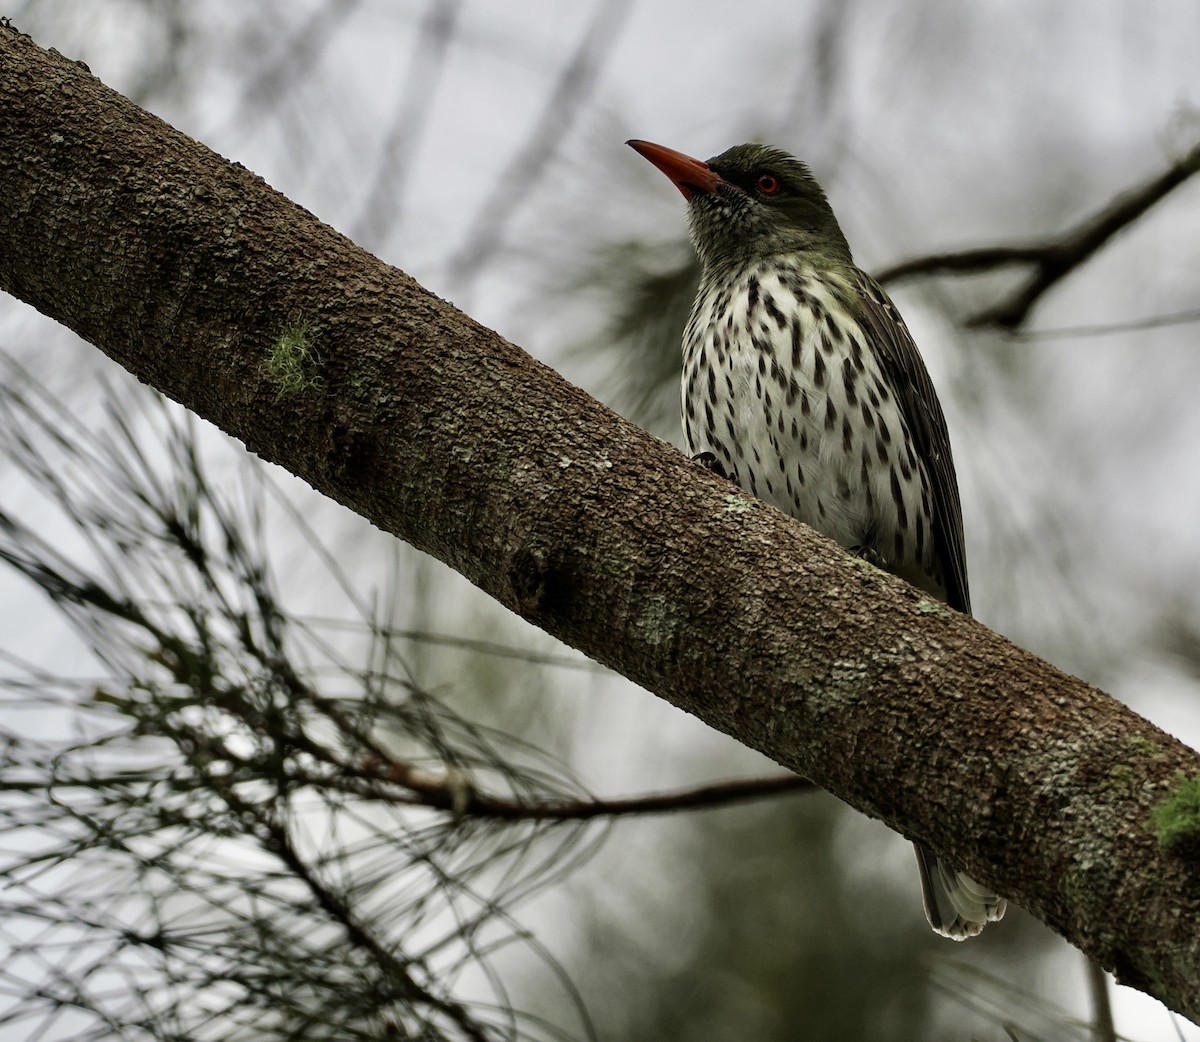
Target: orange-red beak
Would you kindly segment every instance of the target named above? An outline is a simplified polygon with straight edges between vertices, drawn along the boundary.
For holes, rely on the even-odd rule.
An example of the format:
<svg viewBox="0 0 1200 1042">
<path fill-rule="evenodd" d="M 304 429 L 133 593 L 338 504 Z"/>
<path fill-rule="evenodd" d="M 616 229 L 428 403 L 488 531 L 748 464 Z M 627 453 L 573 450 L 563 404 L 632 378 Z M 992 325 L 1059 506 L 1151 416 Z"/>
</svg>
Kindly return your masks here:
<svg viewBox="0 0 1200 1042">
<path fill-rule="evenodd" d="M 661 145 L 634 139 L 626 143 L 662 171 L 676 186 L 687 200 L 697 192 L 712 194 L 723 180 L 703 162 Z"/>
</svg>

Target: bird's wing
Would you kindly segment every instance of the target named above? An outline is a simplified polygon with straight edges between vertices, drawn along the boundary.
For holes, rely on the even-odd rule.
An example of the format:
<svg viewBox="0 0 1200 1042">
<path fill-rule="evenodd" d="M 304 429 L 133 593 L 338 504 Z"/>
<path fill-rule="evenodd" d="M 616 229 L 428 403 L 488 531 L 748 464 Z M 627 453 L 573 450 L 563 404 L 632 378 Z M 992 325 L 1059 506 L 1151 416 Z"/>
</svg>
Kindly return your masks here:
<svg viewBox="0 0 1200 1042">
<path fill-rule="evenodd" d="M 889 377 L 919 457 L 924 463 L 931 485 L 934 509 L 933 528 L 936 546 L 945 581 L 947 603 L 956 610 L 971 613 L 959 493 L 947 427 L 941 406 L 923 361 L 902 318 L 883 288 L 867 274 L 857 270 L 854 285 L 881 364 Z"/>
</svg>

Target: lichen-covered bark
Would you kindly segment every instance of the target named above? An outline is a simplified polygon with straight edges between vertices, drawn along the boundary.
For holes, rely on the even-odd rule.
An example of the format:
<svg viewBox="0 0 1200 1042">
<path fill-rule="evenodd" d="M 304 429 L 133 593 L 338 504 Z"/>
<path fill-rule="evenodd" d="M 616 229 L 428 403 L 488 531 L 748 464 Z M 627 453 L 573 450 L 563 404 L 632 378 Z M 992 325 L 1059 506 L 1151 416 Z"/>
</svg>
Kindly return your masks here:
<svg viewBox="0 0 1200 1042">
<path fill-rule="evenodd" d="M 444 560 L 525 618 L 950 858 L 1057 929 L 1125 981 L 1200 1019 L 1200 864 L 1190 844 L 1161 849 L 1152 812 L 1200 775 L 1200 757 L 1108 697 L 860 561 L 775 511 L 747 499 L 301 210 L 257 179 L 108 90 L 85 69 L 0 28 L 0 286 L 68 326 L 142 378 L 379 525 Z M 305 359 L 299 382 L 281 391 L 272 352 L 295 356 L 299 328 Z"/>
</svg>

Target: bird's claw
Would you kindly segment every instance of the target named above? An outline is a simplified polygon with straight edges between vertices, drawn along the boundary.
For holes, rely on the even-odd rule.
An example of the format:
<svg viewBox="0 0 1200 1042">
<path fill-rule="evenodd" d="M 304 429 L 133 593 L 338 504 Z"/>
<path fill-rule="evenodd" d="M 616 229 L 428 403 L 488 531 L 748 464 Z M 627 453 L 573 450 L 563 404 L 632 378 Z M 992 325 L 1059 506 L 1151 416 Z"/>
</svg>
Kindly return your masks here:
<svg viewBox="0 0 1200 1042">
<path fill-rule="evenodd" d="M 850 548 L 850 552 L 859 558 L 879 568 L 887 570 L 887 563 L 883 557 L 872 547 L 868 546 L 858 546 Z"/>
<path fill-rule="evenodd" d="M 714 453 L 706 450 L 693 456 L 691 459 L 719 477 L 729 478 Z"/>
</svg>

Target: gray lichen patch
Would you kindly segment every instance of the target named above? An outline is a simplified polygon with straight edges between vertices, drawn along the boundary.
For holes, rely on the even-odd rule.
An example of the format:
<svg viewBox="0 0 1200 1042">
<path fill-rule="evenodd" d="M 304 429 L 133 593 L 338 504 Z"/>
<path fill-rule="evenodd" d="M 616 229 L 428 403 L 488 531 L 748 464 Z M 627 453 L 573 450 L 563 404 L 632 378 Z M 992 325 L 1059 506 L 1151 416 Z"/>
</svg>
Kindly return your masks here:
<svg viewBox="0 0 1200 1042">
<path fill-rule="evenodd" d="M 928 598 L 922 597 L 916 602 L 916 609 L 919 614 L 928 615 L 934 615 L 946 618 L 952 618 L 954 613 L 950 607 L 942 602 Z"/>
<path fill-rule="evenodd" d="M 754 505 L 747 497 L 734 493 L 725 496 L 725 507 L 724 509 L 726 513 L 744 513 L 754 509 Z"/>
<path fill-rule="evenodd" d="M 640 639 L 655 646 L 665 644 L 673 640 L 678 630 L 680 619 L 677 604 L 672 600 L 660 595 L 653 595 L 646 598 L 641 607 L 641 611 L 634 622 L 633 629 Z"/>
</svg>

